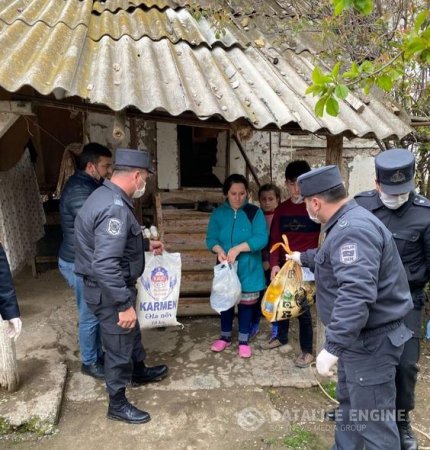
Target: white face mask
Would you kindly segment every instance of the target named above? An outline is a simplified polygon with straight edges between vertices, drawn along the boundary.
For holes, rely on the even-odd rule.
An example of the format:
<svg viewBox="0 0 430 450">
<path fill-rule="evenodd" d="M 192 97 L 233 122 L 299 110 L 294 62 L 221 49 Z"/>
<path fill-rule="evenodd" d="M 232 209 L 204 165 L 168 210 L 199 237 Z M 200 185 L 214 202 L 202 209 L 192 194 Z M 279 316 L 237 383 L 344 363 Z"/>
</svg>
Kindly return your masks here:
<svg viewBox="0 0 430 450">
<path fill-rule="evenodd" d="M 321 220 L 318 218 L 318 214 L 317 212 L 315 216 L 314 216 L 311 214 L 308 208 L 307 206 L 306 209 L 310 219 L 316 223 L 319 224 L 321 224 Z"/>
<path fill-rule="evenodd" d="M 143 187 L 139 189 L 140 188 L 136 188 L 135 192 L 133 193 L 132 198 L 136 199 L 142 197 L 144 195 L 146 188 L 146 182 L 144 181 Z"/>
<path fill-rule="evenodd" d="M 380 191 L 380 198 L 382 202 L 387 208 L 392 209 L 394 210 L 399 208 L 408 201 L 409 197 L 409 193 L 406 193 L 398 195 L 391 195 L 387 194 L 382 191 Z"/>
</svg>

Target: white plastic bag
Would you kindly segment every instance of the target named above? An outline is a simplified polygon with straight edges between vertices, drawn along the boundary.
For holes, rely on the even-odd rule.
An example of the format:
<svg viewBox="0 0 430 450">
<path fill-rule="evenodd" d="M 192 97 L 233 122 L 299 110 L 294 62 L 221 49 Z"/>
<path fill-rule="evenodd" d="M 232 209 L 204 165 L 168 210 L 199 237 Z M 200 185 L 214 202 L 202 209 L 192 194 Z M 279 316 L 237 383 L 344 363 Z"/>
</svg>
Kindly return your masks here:
<svg viewBox="0 0 430 450">
<path fill-rule="evenodd" d="M 237 274 L 237 261 L 234 265 L 224 262 L 220 264 L 217 264 L 214 268 L 214 277 L 211 290 L 210 301 L 211 306 L 216 312 L 220 313 L 229 309 L 239 302 L 241 297 L 241 284 Z"/>
<path fill-rule="evenodd" d="M 181 325 L 176 319 L 180 288 L 181 274 L 181 258 L 179 253 L 170 253 L 164 252 L 160 255 L 154 255 L 146 251 L 145 256 L 145 270 L 138 280 L 136 286 L 138 290 L 136 308 L 137 316 L 140 324 L 140 328 L 155 328 L 159 327 Z"/>
</svg>

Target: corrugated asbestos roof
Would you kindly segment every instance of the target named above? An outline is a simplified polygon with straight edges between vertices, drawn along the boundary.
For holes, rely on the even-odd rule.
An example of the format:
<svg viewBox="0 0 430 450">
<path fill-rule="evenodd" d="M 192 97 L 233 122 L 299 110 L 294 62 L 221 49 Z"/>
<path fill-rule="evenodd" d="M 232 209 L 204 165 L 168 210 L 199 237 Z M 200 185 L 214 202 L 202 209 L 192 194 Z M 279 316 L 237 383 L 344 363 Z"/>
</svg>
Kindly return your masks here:
<svg viewBox="0 0 430 450">
<path fill-rule="evenodd" d="M 197 21 L 183 5 L 191 2 L 167 0 L 109 0 L 105 1 L 57 0 L 0 0 L 0 86 L 13 93 L 28 84 L 44 95 L 54 93 L 58 96 L 78 96 L 93 103 L 104 104 L 116 112 L 131 105 L 145 113 L 164 111 L 174 116 L 190 111 L 200 118 L 221 117 L 230 123 L 245 118 L 257 129 L 275 125 L 280 128 L 295 124 L 309 132 L 329 131 L 333 134 L 345 133 L 349 135 L 382 139 L 393 136 L 402 137 L 412 130 L 375 97 L 362 101 L 357 97 L 341 103 L 339 117 L 316 117 L 313 110 L 316 100 L 304 93 L 310 82 L 313 65 L 310 41 L 304 36 L 294 36 L 278 50 L 269 43 L 273 36 L 269 36 L 274 22 L 264 20 L 271 14 L 279 21 L 286 20 L 287 12 L 281 1 L 264 1 L 265 13 L 259 16 L 255 14 L 257 0 L 236 0 L 232 13 L 235 17 L 222 33 L 217 33 L 208 17 Z M 246 27 L 239 22 L 244 16 L 250 23 Z M 255 39 L 260 39 L 259 45 L 254 45 Z"/>
</svg>

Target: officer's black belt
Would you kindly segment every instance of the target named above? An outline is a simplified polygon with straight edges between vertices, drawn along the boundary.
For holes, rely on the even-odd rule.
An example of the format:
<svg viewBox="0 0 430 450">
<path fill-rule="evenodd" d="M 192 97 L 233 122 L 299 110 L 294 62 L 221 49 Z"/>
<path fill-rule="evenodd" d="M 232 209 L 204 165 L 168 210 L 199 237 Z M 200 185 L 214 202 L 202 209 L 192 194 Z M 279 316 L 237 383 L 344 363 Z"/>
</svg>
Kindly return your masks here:
<svg viewBox="0 0 430 450">
<path fill-rule="evenodd" d="M 404 321 L 399 319 L 388 323 L 377 328 L 371 329 L 365 329 L 360 333 L 359 338 L 363 338 L 372 336 L 376 336 L 381 334 L 386 333 L 399 327 L 403 322 Z"/>
</svg>

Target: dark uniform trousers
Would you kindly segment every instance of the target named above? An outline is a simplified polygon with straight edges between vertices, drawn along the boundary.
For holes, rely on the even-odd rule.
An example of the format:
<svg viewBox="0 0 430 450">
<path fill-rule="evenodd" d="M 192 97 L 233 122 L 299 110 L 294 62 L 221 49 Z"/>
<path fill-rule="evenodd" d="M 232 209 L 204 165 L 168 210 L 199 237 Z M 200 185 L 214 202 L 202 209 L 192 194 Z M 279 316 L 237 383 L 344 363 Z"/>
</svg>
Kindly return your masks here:
<svg viewBox="0 0 430 450">
<path fill-rule="evenodd" d="M 117 309 L 108 301 L 104 298 L 99 287 L 88 286 L 84 281 L 84 297 L 87 302 L 89 308 L 99 320 L 101 333 L 102 344 L 105 350 L 104 370 L 105 380 L 108 393 L 111 397 L 127 386 L 131 381 L 134 362 L 139 362 L 145 360 L 145 351 L 142 345 L 140 327 L 137 321 L 134 329 L 126 329 L 122 328 L 117 325 L 119 318 Z"/>
<path fill-rule="evenodd" d="M 367 450 L 399 450 L 399 437 L 396 422 L 396 394 L 395 383 L 396 371 L 404 346 L 405 340 L 412 335 L 402 322 L 394 322 L 375 330 L 363 331 L 357 341 L 350 347 L 342 352 L 338 362 L 337 398 L 340 404 L 337 412 L 334 450 L 362 450 L 365 446 Z"/>
<path fill-rule="evenodd" d="M 405 345 L 396 374 L 396 383 L 397 393 L 396 406 L 400 413 L 405 412 L 409 412 L 413 410 L 415 406 L 415 387 L 417 380 L 418 370 L 418 363 L 420 355 L 420 346 L 422 315 L 422 309 L 425 299 L 425 292 L 421 289 L 411 291 L 415 307 L 406 316 L 404 320 L 406 326 L 414 332 L 414 335 Z"/>
</svg>

